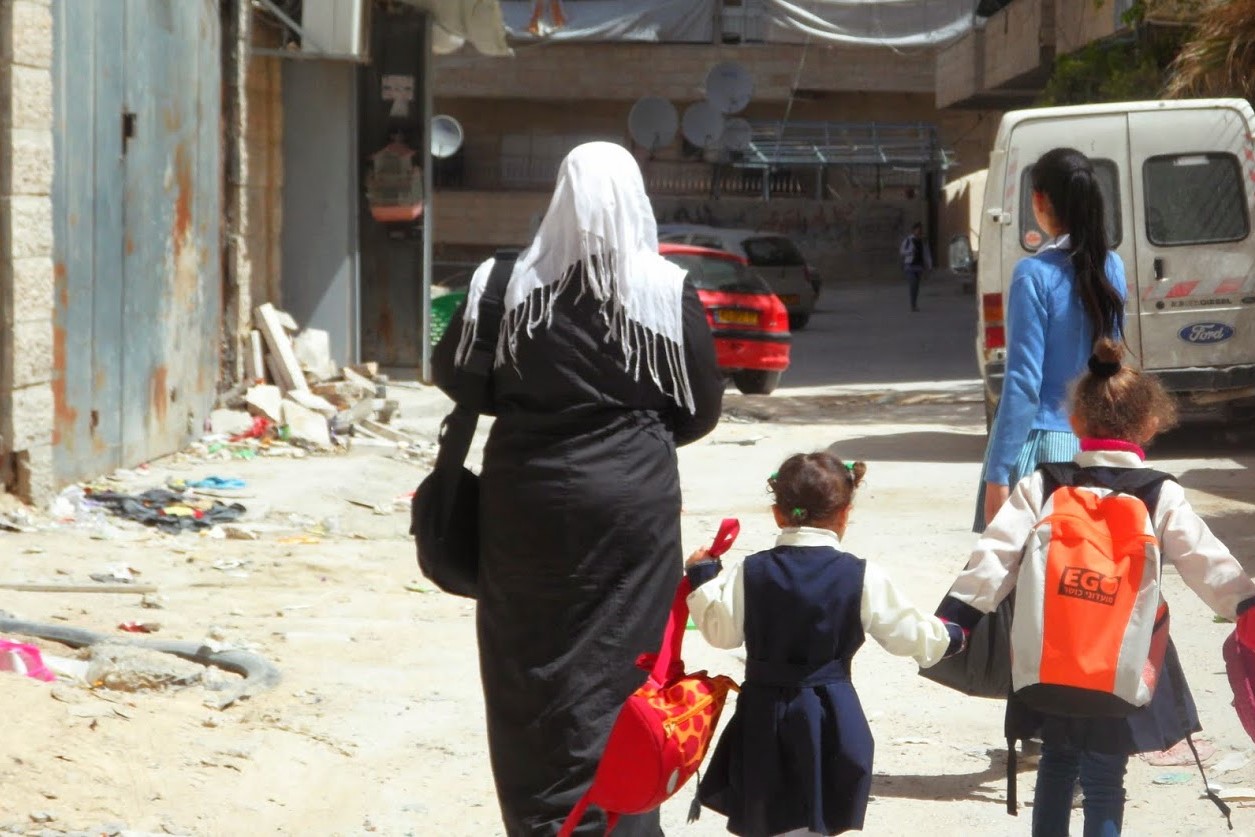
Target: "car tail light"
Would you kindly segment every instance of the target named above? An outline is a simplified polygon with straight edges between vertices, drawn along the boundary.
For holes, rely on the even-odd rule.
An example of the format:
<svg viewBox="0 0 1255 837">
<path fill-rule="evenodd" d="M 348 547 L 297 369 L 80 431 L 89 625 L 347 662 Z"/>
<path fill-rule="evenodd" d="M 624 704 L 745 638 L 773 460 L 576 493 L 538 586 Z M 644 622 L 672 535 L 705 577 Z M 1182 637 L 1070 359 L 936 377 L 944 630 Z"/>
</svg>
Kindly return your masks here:
<svg viewBox="0 0 1255 837">
<path fill-rule="evenodd" d="M 1003 298 L 1001 293 L 987 293 L 982 296 L 982 309 L 984 328 L 984 348 L 988 350 L 1006 348 L 1006 337 L 1004 323 L 1004 317 Z"/>
<path fill-rule="evenodd" d="M 765 330 L 770 331 L 788 332 L 789 328 L 788 311 L 778 299 L 774 299 L 776 304 L 772 305 L 769 310 L 763 313 L 762 320 L 762 325 Z"/>
</svg>

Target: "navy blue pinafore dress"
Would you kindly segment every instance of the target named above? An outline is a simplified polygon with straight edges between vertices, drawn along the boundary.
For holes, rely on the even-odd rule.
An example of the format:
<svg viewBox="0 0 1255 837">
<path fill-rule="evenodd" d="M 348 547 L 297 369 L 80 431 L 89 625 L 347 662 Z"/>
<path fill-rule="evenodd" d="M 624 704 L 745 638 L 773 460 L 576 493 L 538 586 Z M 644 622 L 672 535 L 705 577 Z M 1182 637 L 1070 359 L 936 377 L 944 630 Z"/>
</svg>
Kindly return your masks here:
<svg viewBox="0 0 1255 837">
<path fill-rule="evenodd" d="M 870 787 L 874 744 L 868 723 L 850 678 L 851 659 L 864 642 L 861 608 L 865 564 L 862 560 L 828 547 L 787 546 L 751 555 L 744 565 L 746 676 L 734 713 L 715 750 L 698 790 L 701 804 L 728 817 L 728 831 L 746 837 L 769 837 L 802 828 L 829 835 L 862 828 Z"/>
</svg>

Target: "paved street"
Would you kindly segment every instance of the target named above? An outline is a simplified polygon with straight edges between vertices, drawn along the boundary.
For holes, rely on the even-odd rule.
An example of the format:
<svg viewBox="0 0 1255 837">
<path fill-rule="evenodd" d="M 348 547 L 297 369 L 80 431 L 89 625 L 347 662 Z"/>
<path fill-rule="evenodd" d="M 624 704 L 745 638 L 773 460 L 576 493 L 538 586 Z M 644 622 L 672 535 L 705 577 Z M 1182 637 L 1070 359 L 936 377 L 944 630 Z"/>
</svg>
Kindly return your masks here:
<svg viewBox="0 0 1255 837">
<path fill-rule="evenodd" d="M 244 478 L 261 540 L 241 541 L 123 531 L 109 536 L 60 528 L 34 534 L 0 533 L 6 575 L 29 580 L 81 578 L 122 562 L 159 589 L 163 610 L 142 609 L 139 596 L 8 594 L 4 606 L 22 619 L 110 631 L 126 620 L 157 620 L 161 638 L 199 640 L 209 635 L 261 654 L 281 667 L 284 679 L 274 690 L 224 711 L 205 705 L 215 693 L 199 686 L 165 692 L 68 694 L 24 677 L 7 679 L 0 703 L 7 725 L 0 826 L 38 835 L 30 815 L 48 813 L 65 832 L 118 823 L 140 831 L 208 835 L 484 835 L 500 833 L 485 749 L 471 605 L 419 585 L 404 512 L 390 512 L 392 498 L 414 488 L 424 468 L 374 447 L 335 457 L 206 463 L 180 457 L 153 464 L 141 482 L 219 474 Z M 733 560 L 773 543 L 765 479 L 787 454 L 826 447 L 869 463 L 868 481 L 857 502 L 847 547 L 881 564 L 922 607 L 933 607 L 967 557 L 973 498 L 984 441 L 983 415 L 971 381 L 971 297 L 940 283 L 927 287 L 919 314 L 909 314 L 900 285 L 829 287 L 811 327 L 796 340 L 797 365 L 773 397 L 727 396 L 725 419 L 711 437 L 681 452 L 686 548 L 707 541 L 723 516 L 738 516 L 745 526 Z M 960 835 L 1027 834 L 1029 812 L 1006 817 L 1000 705 L 961 697 L 918 678 L 912 662 L 892 657 L 871 643 L 856 661 L 855 678 L 877 740 L 876 775 L 866 834 L 880 835 Z M 1255 493 L 1252 446 L 1184 432 L 1159 449 L 1159 465 L 1180 474 L 1198 508 L 1255 570 Z M 1174 629 L 1216 757 L 1250 748 L 1230 706 L 1219 646 L 1227 631 L 1169 574 Z M 1128 834 L 1220 834 L 1223 826 L 1186 767 L 1153 767 L 1135 759 L 1130 771 Z M 415 384 L 396 384 L 404 426 L 430 439 L 447 404 L 440 394 Z M 725 833 L 721 819 L 707 812 L 696 825 L 684 822 L 691 796 L 687 789 L 663 808 L 667 834 L 707 837 Z M 691 667 L 742 676 L 743 653 L 714 651 L 690 632 L 685 653 Z M 1218 776 L 1224 786 L 1255 786 L 1255 765 Z M 1255 812 L 1237 810 L 1234 834 L 1255 834 Z M 1032 766 L 1022 766 L 1020 799 L 1031 799 Z"/>
</svg>

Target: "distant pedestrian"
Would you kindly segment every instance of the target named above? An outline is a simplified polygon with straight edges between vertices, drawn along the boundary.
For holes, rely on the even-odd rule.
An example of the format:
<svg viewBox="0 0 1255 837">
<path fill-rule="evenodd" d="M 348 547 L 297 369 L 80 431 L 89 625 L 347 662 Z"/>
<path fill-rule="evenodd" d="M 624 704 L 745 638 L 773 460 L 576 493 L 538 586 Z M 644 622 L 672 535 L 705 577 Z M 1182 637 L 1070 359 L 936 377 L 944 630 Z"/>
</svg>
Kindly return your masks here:
<svg viewBox="0 0 1255 837">
<path fill-rule="evenodd" d="M 899 254 L 902 262 L 904 274 L 908 282 L 910 306 L 912 312 L 919 312 L 918 301 L 920 285 L 924 275 L 933 267 L 927 240 L 923 236 L 923 225 L 917 222 L 912 226 L 910 234 L 901 242 Z"/>
<path fill-rule="evenodd" d="M 963 630 L 911 605 L 879 568 L 844 551 L 842 545 L 854 496 L 867 468 L 860 462 L 846 464 L 826 453 L 791 456 L 768 482 L 774 497 L 773 513 L 781 532 L 774 548 L 753 555 L 725 570 L 702 549 L 688 559 L 687 574 L 695 589 L 687 599 L 694 622 L 710 644 L 724 649 L 746 645 L 746 675 L 733 718 L 725 729 L 699 786 L 700 803 L 728 817 L 727 830 L 746 837 L 785 835 L 830 835 L 862 828 L 872 779 L 873 738 L 850 677 L 851 661 L 868 634 L 892 654 L 912 657 L 924 667 L 962 649 Z"/>
</svg>

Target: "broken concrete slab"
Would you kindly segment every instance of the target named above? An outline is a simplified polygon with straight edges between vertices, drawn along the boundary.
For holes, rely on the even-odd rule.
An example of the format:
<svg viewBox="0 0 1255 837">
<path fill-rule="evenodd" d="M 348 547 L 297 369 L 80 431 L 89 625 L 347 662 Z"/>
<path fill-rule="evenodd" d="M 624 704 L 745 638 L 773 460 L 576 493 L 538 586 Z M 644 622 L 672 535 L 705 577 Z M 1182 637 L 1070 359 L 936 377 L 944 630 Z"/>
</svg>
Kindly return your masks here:
<svg viewBox="0 0 1255 837">
<path fill-rule="evenodd" d="M 331 355 L 330 336 L 328 332 L 319 329 L 307 328 L 293 340 L 293 349 L 296 357 L 302 368 L 317 381 L 326 381 L 337 377 L 338 369 Z"/>
<path fill-rule="evenodd" d="M 283 422 L 288 428 L 289 439 L 294 442 L 301 442 L 321 448 L 330 448 L 332 444 L 327 419 L 318 413 L 290 399 L 286 399 L 282 402 Z"/>
<path fill-rule="evenodd" d="M 291 341 L 285 329 L 282 312 L 277 311 L 269 302 L 255 308 L 255 320 L 273 359 L 273 372 L 276 376 L 276 381 L 286 392 L 295 389 L 308 390 L 308 384 L 294 353 Z"/>
<path fill-rule="evenodd" d="M 250 384 L 265 384 L 266 374 L 263 345 L 261 333 L 255 329 L 250 332 L 248 349 L 245 355 L 246 367 L 246 376 Z"/>
<path fill-rule="evenodd" d="M 365 419 L 358 423 L 358 427 L 370 434 L 389 441 L 405 444 L 409 444 L 417 441 L 414 437 L 371 419 Z"/>
<path fill-rule="evenodd" d="M 304 407 L 328 418 L 335 416 L 338 411 L 336 407 L 326 399 L 313 393 L 295 390 L 287 394 L 287 398 L 298 403 Z"/>
<path fill-rule="evenodd" d="M 278 424 L 284 423 L 282 410 L 283 396 L 279 387 L 272 385 L 261 385 L 250 388 L 245 396 L 245 402 L 259 414 Z"/>
<path fill-rule="evenodd" d="M 248 432 L 253 424 L 253 416 L 246 411 L 221 409 L 211 411 L 209 418 L 209 428 L 211 433 L 230 436 L 235 436 Z"/>
<path fill-rule="evenodd" d="M 379 388 L 375 381 L 356 372 L 351 367 L 345 367 L 342 371 L 344 380 L 357 386 L 370 393 L 379 397 L 384 397 L 379 394 Z"/>
<path fill-rule="evenodd" d="M 339 434 L 344 434 L 364 420 L 370 419 L 374 412 L 373 400 L 367 399 L 358 402 L 347 409 L 337 413 L 332 422 L 333 431 Z"/>
</svg>

